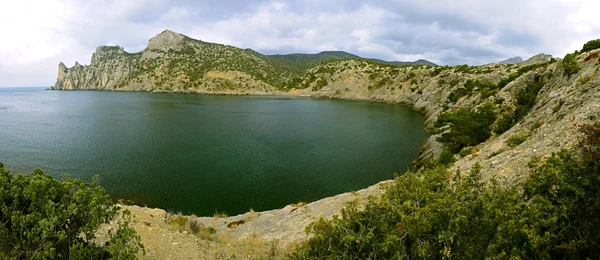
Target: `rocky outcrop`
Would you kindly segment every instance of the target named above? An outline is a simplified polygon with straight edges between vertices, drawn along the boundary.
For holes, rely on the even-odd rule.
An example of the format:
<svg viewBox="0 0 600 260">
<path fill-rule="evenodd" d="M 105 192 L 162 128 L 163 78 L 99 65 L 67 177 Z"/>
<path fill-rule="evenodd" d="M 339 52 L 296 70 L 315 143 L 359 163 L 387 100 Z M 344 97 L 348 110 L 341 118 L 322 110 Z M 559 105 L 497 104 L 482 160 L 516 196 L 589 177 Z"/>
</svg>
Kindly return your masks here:
<svg viewBox="0 0 600 260">
<path fill-rule="evenodd" d="M 89 66 L 83 66 L 76 62 L 72 68 L 67 68 L 62 62 L 59 64 L 57 81 L 51 89 L 64 90 L 114 90 L 117 84 L 128 77 L 134 71 L 139 60 L 139 55 L 125 52 L 123 48 L 118 46 L 101 46 L 96 49 L 92 56 L 91 63 Z"/>
</svg>

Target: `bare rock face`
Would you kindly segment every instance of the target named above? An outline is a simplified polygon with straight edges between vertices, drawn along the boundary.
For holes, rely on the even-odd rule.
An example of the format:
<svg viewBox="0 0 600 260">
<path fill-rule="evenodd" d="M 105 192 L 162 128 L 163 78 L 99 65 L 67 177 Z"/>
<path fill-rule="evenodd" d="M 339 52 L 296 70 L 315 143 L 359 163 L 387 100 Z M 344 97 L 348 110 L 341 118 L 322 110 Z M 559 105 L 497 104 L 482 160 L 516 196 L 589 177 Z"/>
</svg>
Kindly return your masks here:
<svg viewBox="0 0 600 260">
<path fill-rule="evenodd" d="M 96 49 L 92 56 L 91 63 L 89 66 L 83 66 L 76 62 L 72 68 L 68 68 L 61 62 L 59 66 L 57 81 L 51 89 L 58 90 L 114 90 L 120 81 L 128 77 L 135 67 L 139 58 L 138 55 L 126 53 L 123 48 L 118 46 L 101 46 Z"/>
<path fill-rule="evenodd" d="M 169 30 L 165 30 L 159 34 L 149 40 L 146 50 L 160 51 L 165 52 L 175 49 L 179 49 L 184 39 L 184 36 L 178 33 Z"/>
</svg>

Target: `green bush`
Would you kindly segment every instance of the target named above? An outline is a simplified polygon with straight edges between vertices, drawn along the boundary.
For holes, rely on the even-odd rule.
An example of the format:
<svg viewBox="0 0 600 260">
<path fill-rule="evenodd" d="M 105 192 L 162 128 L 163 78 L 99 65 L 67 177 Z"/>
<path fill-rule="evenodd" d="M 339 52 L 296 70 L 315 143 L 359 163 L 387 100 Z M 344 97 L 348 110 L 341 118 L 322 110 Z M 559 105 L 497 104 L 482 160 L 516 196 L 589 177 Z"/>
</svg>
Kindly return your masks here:
<svg viewBox="0 0 600 260">
<path fill-rule="evenodd" d="M 509 147 L 515 147 L 519 145 L 525 141 L 526 141 L 527 138 L 525 136 L 519 135 L 513 135 L 515 136 L 511 136 L 508 140 L 507 143 Z"/>
<path fill-rule="evenodd" d="M 455 162 L 454 155 L 454 153 L 453 153 L 447 149 L 443 149 L 438 159 L 438 164 L 443 165 L 448 165 Z"/>
<path fill-rule="evenodd" d="M 596 40 L 591 40 L 584 44 L 582 49 L 581 52 L 586 52 L 600 48 L 600 39 L 594 39 Z"/>
<path fill-rule="evenodd" d="M 566 54 L 564 58 L 561 63 L 561 67 L 563 68 L 564 74 L 565 76 L 569 76 L 576 73 L 580 70 L 580 67 L 574 54 Z"/>
<path fill-rule="evenodd" d="M 458 88 L 452 91 L 449 95 L 447 99 L 449 103 L 455 103 L 461 98 L 467 95 L 471 92 L 466 89 L 467 88 L 462 87 L 458 87 Z"/>
<path fill-rule="evenodd" d="M 93 242 L 97 228 L 102 224 L 109 223 L 118 212 L 118 208 L 114 206 L 104 189 L 99 186 L 95 177 L 91 183 L 69 178 L 63 181 L 59 181 L 37 169 L 30 174 L 19 174 L 13 175 L 0 164 L 0 259 L 10 258 L 23 259 L 104 259 L 108 258 L 123 259 L 135 259 L 139 249 L 143 249 L 140 239 L 133 228 L 129 227 L 131 219 L 130 212 L 123 211 L 123 221 L 119 221 L 119 228 L 114 232 L 110 233 L 109 241 L 103 245 L 97 245 Z"/>
<path fill-rule="evenodd" d="M 319 78 L 316 82 L 316 86 L 312 88 L 316 91 L 320 90 L 321 89 L 326 86 L 328 85 L 326 84 L 328 84 L 326 80 L 322 78 Z"/>
<path fill-rule="evenodd" d="M 514 110 L 509 111 L 504 113 L 503 114 L 496 124 L 494 131 L 497 134 L 501 134 L 507 131 L 513 126 L 520 121 L 530 112 L 533 107 L 537 102 L 537 95 L 544 85 L 544 81 L 539 81 L 537 82 L 531 83 L 520 89 L 516 92 L 515 97 L 516 101 Z"/>
<path fill-rule="evenodd" d="M 534 160 L 530 164 L 531 172 L 522 189 L 500 186 L 494 178 L 487 182 L 482 179 L 480 166 L 476 164 L 468 174 L 457 173 L 452 182 L 450 172 L 444 167 L 423 170 L 420 174 L 409 172 L 399 177 L 388 187 L 380 199 L 370 198 L 361 210 L 355 201 L 341 211 L 341 217 L 334 216 L 332 220 L 321 219 L 306 228 L 312 235 L 308 241 L 297 248 L 291 258 L 298 259 L 537 259 L 598 259 L 600 255 L 600 228 L 600 220 L 597 216 L 600 212 L 600 124 L 582 127 L 584 138 L 576 151 L 564 150 L 551 156 L 544 164 Z"/>
<path fill-rule="evenodd" d="M 519 73 L 513 73 L 508 76 L 508 77 L 503 79 L 497 84 L 497 88 L 500 89 L 504 88 L 507 85 L 511 82 L 515 80 L 522 75 Z"/>
<path fill-rule="evenodd" d="M 444 112 L 440 114 L 435 124 L 435 127 L 449 126 L 450 131 L 438 138 L 438 141 L 442 142 L 447 149 L 453 153 L 457 153 L 463 148 L 469 146 L 474 146 L 488 139 L 491 135 L 491 127 L 496 119 L 495 106 L 493 103 L 488 102 L 476 109 L 456 109 L 458 110 Z"/>
<path fill-rule="evenodd" d="M 482 95 L 482 100 L 496 93 L 493 91 L 496 89 L 496 85 L 492 83 L 487 81 L 471 80 L 467 80 L 464 84 L 464 86 L 456 89 L 451 92 L 446 100 L 450 103 L 455 103 L 461 98 L 476 92 L 474 91 L 479 91 Z"/>
</svg>

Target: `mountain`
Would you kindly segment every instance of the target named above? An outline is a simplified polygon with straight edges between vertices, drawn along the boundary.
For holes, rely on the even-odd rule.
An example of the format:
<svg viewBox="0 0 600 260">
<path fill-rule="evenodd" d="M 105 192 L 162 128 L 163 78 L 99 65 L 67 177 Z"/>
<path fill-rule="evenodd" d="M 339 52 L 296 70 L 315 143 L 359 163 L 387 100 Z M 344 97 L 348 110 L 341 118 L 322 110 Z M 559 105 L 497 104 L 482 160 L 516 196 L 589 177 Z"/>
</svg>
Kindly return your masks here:
<svg viewBox="0 0 600 260">
<path fill-rule="evenodd" d="M 311 54 L 264 55 L 253 50 L 197 40 L 169 30 L 165 30 L 149 40 L 147 47 L 139 53 L 128 53 L 120 46 L 99 46 L 93 54 L 90 65 L 84 66 L 77 63 L 71 68 L 67 68 L 63 63 L 59 64 L 57 83 L 50 89 L 63 89 L 67 90 L 88 89 L 100 90 L 171 91 L 203 93 L 236 93 L 242 91 L 246 93 L 268 93 L 288 87 L 293 79 L 304 73 L 308 69 L 324 62 L 339 59 L 365 59 L 349 53 L 337 51 L 330 51 Z M 423 60 L 412 63 L 397 63 L 400 64 L 419 64 L 428 62 Z"/>
<path fill-rule="evenodd" d="M 391 61 L 386 61 L 378 59 L 369 59 L 376 62 L 381 62 L 379 63 L 394 65 L 398 66 L 415 65 L 433 66 L 437 66 L 438 65 L 434 63 L 423 59 L 420 59 L 416 61 L 411 62 Z"/>
<path fill-rule="evenodd" d="M 510 58 L 499 62 L 499 64 L 518 64 L 524 61 L 523 60 L 521 57 L 517 56 L 516 57 Z"/>
<path fill-rule="evenodd" d="M 536 55 L 535 55 L 524 61 L 519 63 L 519 65 L 525 66 L 537 64 L 547 62 L 551 60 L 553 58 L 552 55 L 541 53 Z"/>
</svg>

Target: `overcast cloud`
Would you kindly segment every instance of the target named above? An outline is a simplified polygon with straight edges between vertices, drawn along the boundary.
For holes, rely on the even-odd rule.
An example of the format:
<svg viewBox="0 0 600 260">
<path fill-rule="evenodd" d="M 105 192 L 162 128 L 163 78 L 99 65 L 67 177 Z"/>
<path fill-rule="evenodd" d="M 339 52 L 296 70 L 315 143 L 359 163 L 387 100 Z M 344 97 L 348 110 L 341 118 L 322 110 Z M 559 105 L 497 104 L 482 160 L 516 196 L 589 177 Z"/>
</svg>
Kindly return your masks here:
<svg viewBox="0 0 600 260">
<path fill-rule="evenodd" d="M 528 57 L 541 52 L 559 56 L 580 48 L 587 40 L 600 38 L 600 0 L 564 0 L 505 0 L 499 1 L 459 0 L 380 0 L 376 1 L 352 0 L 261 1 L 239 0 L 170 1 L 166 0 L 52 0 L 34 1 L 30 0 L 8 1 L 1 0 L 0 5 L 0 22 L 3 36 L 0 42 L 0 86 L 48 86 L 54 83 L 60 60 L 70 67 L 77 61 L 82 64 L 89 64 L 92 53 L 98 45 L 120 45 L 130 52 L 142 51 L 150 37 L 168 29 L 205 41 L 228 44 L 243 48 L 250 48 L 266 54 L 303 52 L 312 53 L 328 50 L 342 50 L 362 56 L 390 60 L 408 61 L 426 59 L 439 64 L 466 64 L 474 65 L 496 62 L 514 56 Z"/>
</svg>

